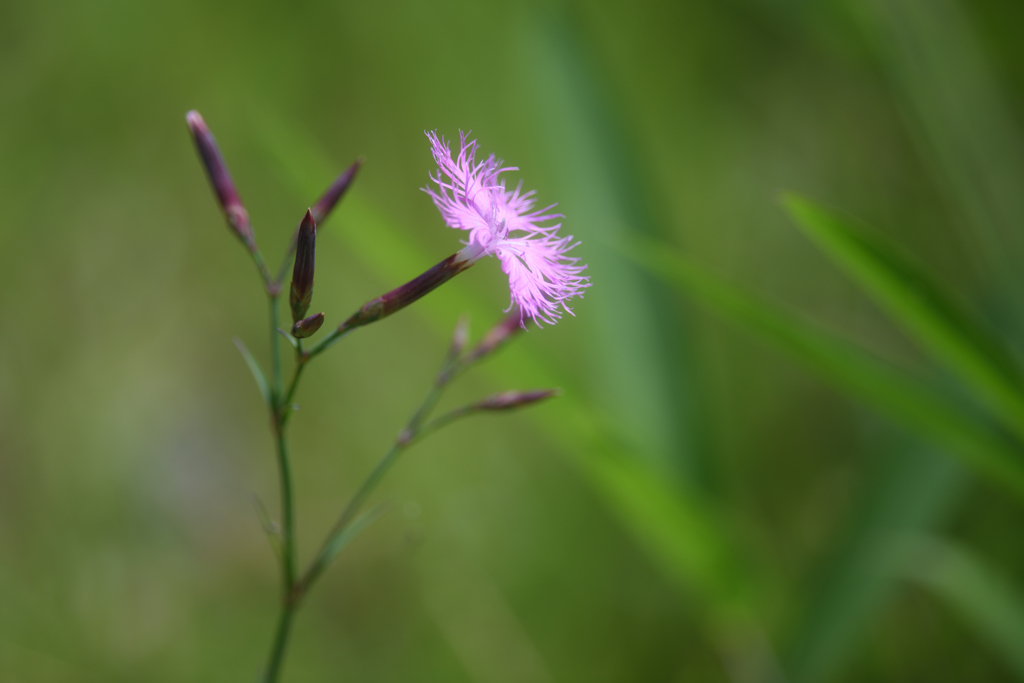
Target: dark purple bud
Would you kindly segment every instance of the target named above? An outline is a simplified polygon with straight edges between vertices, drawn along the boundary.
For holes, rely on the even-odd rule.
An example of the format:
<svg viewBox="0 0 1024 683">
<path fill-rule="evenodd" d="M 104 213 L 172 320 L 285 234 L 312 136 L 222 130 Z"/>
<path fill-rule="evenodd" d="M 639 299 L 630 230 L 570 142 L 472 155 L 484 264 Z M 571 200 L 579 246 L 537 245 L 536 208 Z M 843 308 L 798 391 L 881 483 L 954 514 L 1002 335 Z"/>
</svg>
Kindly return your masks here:
<svg viewBox="0 0 1024 683">
<path fill-rule="evenodd" d="M 561 394 L 561 389 L 548 389 L 544 390 L 522 391 L 509 391 L 497 394 L 484 398 L 475 405 L 478 410 L 505 410 L 517 408 L 541 401 Z"/>
<path fill-rule="evenodd" d="M 255 242 L 248 213 L 241 200 L 215 139 L 200 114 L 193 110 L 186 115 L 186 120 L 198 153 L 217 198 L 225 215 L 229 226 L 250 249 L 255 249 Z"/>
<path fill-rule="evenodd" d="M 319 330 L 324 321 L 324 313 L 321 312 L 300 320 L 293 325 L 291 332 L 292 336 L 298 339 L 303 339 L 311 336 Z"/>
<path fill-rule="evenodd" d="M 316 225 L 311 212 L 308 209 L 298 229 L 297 245 L 289 300 L 294 323 L 300 321 L 308 310 L 312 297 L 314 280 L 315 258 Z"/>
<path fill-rule="evenodd" d="M 311 210 L 313 216 L 317 224 L 322 223 L 347 191 L 364 162 L 364 158 L 360 157 L 352 165 L 342 172 L 321 197 Z"/>
<path fill-rule="evenodd" d="M 346 192 L 365 160 L 361 157 L 338 177 L 310 210 L 316 224 L 320 226 Z M 297 247 L 298 229 L 292 236 L 287 253 L 290 257 Z M 277 279 L 283 280 L 286 263 L 282 265 L 282 270 Z"/>
<path fill-rule="evenodd" d="M 471 266 L 475 261 L 467 259 L 461 251 L 454 254 L 405 284 L 381 296 L 367 302 L 354 314 L 339 326 L 339 330 L 344 331 L 378 321 L 413 303 Z"/>
<path fill-rule="evenodd" d="M 489 330 L 483 338 L 468 355 L 468 361 L 473 362 L 479 360 L 492 353 L 511 338 L 525 329 L 525 321 L 519 308 L 514 306 L 512 311 L 498 324 Z"/>
</svg>

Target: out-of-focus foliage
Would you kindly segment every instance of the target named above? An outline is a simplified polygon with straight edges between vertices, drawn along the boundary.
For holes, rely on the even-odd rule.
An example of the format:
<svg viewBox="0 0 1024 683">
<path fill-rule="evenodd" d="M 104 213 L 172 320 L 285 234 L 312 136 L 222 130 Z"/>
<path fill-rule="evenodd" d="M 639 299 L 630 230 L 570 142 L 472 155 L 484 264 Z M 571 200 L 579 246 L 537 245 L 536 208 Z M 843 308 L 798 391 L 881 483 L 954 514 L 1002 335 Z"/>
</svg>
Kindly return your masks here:
<svg viewBox="0 0 1024 683">
<path fill-rule="evenodd" d="M 249 680 L 264 662 L 278 599 L 274 560 L 251 502 L 253 492 L 276 510 L 275 464 L 258 391 L 230 339 L 236 335 L 266 365 L 265 305 L 250 263 L 220 220 L 184 128 L 184 112 L 198 108 L 217 135 L 268 258 L 275 263 L 309 203 L 358 154 L 368 159 L 353 190 L 322 228 L 314 306 L 332 321 L 453 252 L 458 242 L 421 191 L 431 164 L 423 129 L 472 129 L 483 147 L 522 169 L 525 186 L 559 207 L 595 282 L 571 319 L 522 336 L 453 391 L 451 405 L 500 389 L 563 386 L 564 396 L 522 413 L 468 420 L 415 447 L 379 490 L 395 507 L 348 546 L 299 616 L 283 680 L 434 681 L 996 681 L 1021 676 L 1023 563 L 1018 384 L 1012 374 L 1021 345 L 1024 48 L 1018 38 L 1024 10 L 999 0 L 752 0 L 616 3 L 92 3 L 48 1 L 0 6 L 0 681 Z M 307 374 L 292 431 L 302 558 L 307 560 L 347 496 L 394 436 L 433 376 L 458 315 L 470 312 L 477 335 L 498 319 L 508 297 L 497 263 L 486 260 L 403 313 L 345 338 Z M 858 217 L 917 264 L 894 278 L 837 231 L 803 222 L 828 252 L 821 253 L 778 206 L 778 191 L 790 190 Z M 959 298 L 971 328 L 933 308 L 919 271 Z M 634 260 L 636 243 L 660 245 L 654 270 Z M 977 335 L 999 338 L 998 363 Z M 714 313 L 688 304 L 694 292 Z"/>
</svg>

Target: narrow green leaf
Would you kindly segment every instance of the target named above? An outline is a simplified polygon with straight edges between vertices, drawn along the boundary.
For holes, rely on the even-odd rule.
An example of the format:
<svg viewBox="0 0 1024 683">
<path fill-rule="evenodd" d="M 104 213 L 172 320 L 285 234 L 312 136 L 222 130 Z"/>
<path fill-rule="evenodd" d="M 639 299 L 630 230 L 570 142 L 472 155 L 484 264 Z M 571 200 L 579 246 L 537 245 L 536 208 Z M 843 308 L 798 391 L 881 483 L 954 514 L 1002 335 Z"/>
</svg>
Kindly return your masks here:
<svg viewBox="0 0 1024 683">
<path fill-rule="evenodd" d="M 1022 310 L 1021 263 L 1024 251 L 1020 228 L 1024 221 L 1024 139 L 1012 101 L 1002 86 L 983 28 L 974 15 L 972 3 L 949 0 L 872 0 L 868 2 L 839 3 L 855 9 L 849 16 L 859 23 L 889 85 L 890 92 L 903 115 L 911 141 L 917 145 L 941 197 L 963 220 L 958 226 L 965 257 L 977 264 L 999 300 L 992 302 L 1002 309 L 1000 314 L 1020 323 Z"/>
<path fill-rule="evenodd" d="M 294 349 L 298 350 L 298 343 L 295 337 L 290 334 L 281 328 L 277 328 L 277 331 Z"/>
<path fill-rule="evenodd" d="M 727 541 L 729 534 L 721 527 L 720 520 L 707 503 L 693 491 L 684 491 L 668 485 L 639 459 L 613 450 L 594 449 L 587 457 L 587 470 L 592 480 L 603 493 L 624 522 L 665 573 L 685 592 L 696 592 L 706 598 L 721 612 L 731 609 L 741 611 L 745 609 L 750 587 L 741 563 Z"/>
<path fill-rule="evenodd" d="M 635 146 L 629 143 L 629 128 L 604 85 L 600 67 L 575 21 L 563 13 L 539 14 L 523 31 L 515 47 L 526 70 L 532 74 L 529 91 L 542 114 L 537 131 L 542 137 L 556 182 L 549 191 L 557 191 L 561 206 L 572 207 L 572 224 L 586 226 L 585 253 L 590 272 L 602 274 L 585 296 L 587 313 L 577 323 L 587 327 L 587 348 L 602 372 L 590 374 L 589 401 L 616 418 L 616 427 L 629 442 L 635 455 L 649 459 L 651 465 L 684 479 L 699 490 L 714 491 L 713 452 L 701 431 L 706 422 L 700 414 L 700 377 L 683 316 L 664 316 L 666 291 L 611 246 L 633 235 L 659 234 L 646 186 L 645 167 L 637 163 Z"/>
<path fill-rule="evenodd" d="M 924 585 L 946 602 L 1003 658 L 1005 662 L 1020 678 L 1024 678 L 1024 598 L 1018 590 L 976 556 L 966 550 L 950 543 L 936 540 L 926 540 L 915 544 L 917 549 L 908 569 L 910 578 Z"/>
<path fill-rule="evenodd" d="M 251 493 L 251 500 L 257 516 L 275 555 L 280 559 L 282 554 L 280 527 L 271 517 L 263 501 L 256 493 Z"/>
<path fill-rule="evenodd" d="M 630 251 L 634 257 L 668 282 L 729 319 L 777 344 L 821 377 L 843 391 L 877 409 L 900 424 L 949 449 L 971 467 L 1024 499 L 1024 458 L 1019 450 L 1002 437 L 968 415 L 961 406 L 917 379 L 835 335 L 800 320 L 727 284 L 697 267 L 664 246 L 651 242 L 638 243 Z"/>
<path fill-rule="evenodd" d="M 992 335 L 966 312 L 922 271 L 893 249 L 850 225 L 844 220 L 806 199 L 788 194 L 783 201 L 794 221 L 834 260 L 910 335 L 940 363 L 957 376 L 1019 435 L 1024 436 L 1024 384 L 1019 367 L 997 338 Z"/>
<path fill-rule="evenodd" d="M 251 493 L 251 501 L 257 516 L 264 531 L 269 537 L 280 537 L 280 526 L 271 518 L 268 510 L 264 502 L 256 493 Z"/>
<path fill-rule="evenodd" d="M 270 389 L 264 373 L 255 359 L 241 340 L 236 337 L 233 341 L 249 368 L 257 384 L 261 394 L 268 407 L 273 407 Z"/>
<path fill-rule="evenodd" d="M 868 475 L 858 495 L 847 528 L 834 534 L 834 544 L 820 568 L 800 593 L 804 605 L 785 652 L 785 668 L 793 683 L 818 683 L 840 677 L 844 663 L 854 652 L 862 637 L 903 579 L 907 537 L 929 533 L 948 518 L 972 478 L 961 464 L 929 444 L 907 443 L 909 438 L 885 438 L 880 449 L 872 449 Z"/>
<path fill-rule="evenodd" d="M 329 565 L 337 555 L 341 553 L 349 544 L 374 522 L 390 510 L 392 506 L 389 501 L 384 501 L 358 516 L 346 527 L 333 536 L 325 546 L 321 556 L 316 559 L 321 571 Z"/>
</svg>

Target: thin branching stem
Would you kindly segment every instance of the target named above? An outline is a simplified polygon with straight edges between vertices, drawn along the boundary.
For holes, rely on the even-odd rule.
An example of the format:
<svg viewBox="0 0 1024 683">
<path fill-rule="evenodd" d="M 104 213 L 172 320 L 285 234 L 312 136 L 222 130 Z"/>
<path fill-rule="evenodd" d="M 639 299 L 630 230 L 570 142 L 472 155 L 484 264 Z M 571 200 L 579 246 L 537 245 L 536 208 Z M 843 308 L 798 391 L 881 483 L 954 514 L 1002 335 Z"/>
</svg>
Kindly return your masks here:
<svg viewBox="0 0 1024 683">
<path fill-rule="evenodd" d="M 293 597 L 297 570 L 295 524 L 293 486 L 287 436 L 285 429 L 288 403 L 283 401 L 294 393 L 301 364 L 297 364 L 296 373 L 287 396 L 282 395 L 280 344 L 278 329 L 278 289 L 271 286 L 268 278 L 268 296 L 270 308 L 270 325 L 272 368 L 270 413 L 275 437 L 279 473 L 282 523 L 281 536 L 282 592 L 282 606 L 277 630 L 267 667 L 263 679 L 265 683 L 272 683 L 276 680 L 281 667 L 294 614 L 297 605 Z"/>
<path fill-rule="evenodd" d="M 272 298 L 276 297 L 277 293 L 280 288 L 276 284 L 264 259 L 259 249 L 250 247 L 250 253 L 254 263 L 256 266 L 263 282 L 264 288 L 268 295 Z"/>
<path fill-rule="evenodd" d="M 292 378 L 286 391 L 279 405 L 281 426 L 286 425 L 294 406 L 293 402 L 296 391 L 304 369 L 309 361 L 300 351 L 296 356 L 296 363 Z"/>
<path fill-rule="evenodd" d="M 279 325 L 278 302 L 278 297 L 274 294 L 270 294 L 268 297 L 270 309 L 270 337 L 271 359 L 271 388 L 273 400 L 276 405 L 280 403 L 282 380 L 281 365 L 280 342 L 278 329 Z"/>
<path fill-rule="evenodd" d="M 471 415 L 480 411 L 479 405 L 469 405 L 454 409 L 424 424 L 418 431 L 416 435 L 417 440 L 461 418 Z"/>
<path fill-rule="evenodd" d="M 388 450 L 381 458 L 351 498 L 327 536 L 319 552 L 295 587 L 298 594 L 305 594 L 333 558 L 330 552 L 331 542 L 341 534 L 353 523 L 362 507 L 377 485 L 406 449 L 420 436 L 424 421 L 436 404 L 446 386 L 455 375 L 455 360 L 449 360 L 443 368 L 423 401 Z"/>
<path fill-rule="evenodd" d="M 293 402 L 303 371 L 310 361 L 356 328 L 343 325 L 333 331 L 312 348 L 304 350 L 301 341 L 297 342 L 295 367 L 287 388 L 281 384 L 277 327 L 277 293 L 268 289 L 271 301 L 272 350 L 274 354 L 274 371 L 271 412 L 276 438 L 281 483 L 282 517 L 281 543 L 284 592 L 278 625 L 268 664 L 263 676 L 263 683 L 275 683 L 281 668 L 295 612 L 312 585 L 332 561 L 336 552 L 331 552 L 334 541 L 355 523 L 363 506 L 376 487 L 404 451 L 418 438 L 476 410 L 473 406 L 457 409 L 429 422 L 425 422 L 440 398 L 446 386 L 477 358 L 473 357 L 460 358 L 457 349 L 450 352 L 425 398 L 386 452 L 350 499 L 312 562 L 301 576 L 297 575 L 293 496 L 286 428 L 293 406 Z"/>
<path fill-rule="evenodd" d="M 306 362 L 325 351 L 355 329 L 355 327 L 348 327 L 340 326 L 333 330 L 319 342 L 311 348 L 306 351 L 304 355 Z"/>
<path fill-rule="evenodd" d="M 278 457 L 281 494 L 282 516 L 282 561 L 285 596 L 290 591 L 294 583 L 296 571 L 295 550 L 295 534 L 293 488 L 287 439 L 282 425 L 276 425 Z"/>
<path fill-rule="evenodd" d="M 262 683 L 276 683 L 283 661 L 295 613 L 295 605 L 287 600 L 280 614 L 269 661 L 262 679 Z"/>
</svg>

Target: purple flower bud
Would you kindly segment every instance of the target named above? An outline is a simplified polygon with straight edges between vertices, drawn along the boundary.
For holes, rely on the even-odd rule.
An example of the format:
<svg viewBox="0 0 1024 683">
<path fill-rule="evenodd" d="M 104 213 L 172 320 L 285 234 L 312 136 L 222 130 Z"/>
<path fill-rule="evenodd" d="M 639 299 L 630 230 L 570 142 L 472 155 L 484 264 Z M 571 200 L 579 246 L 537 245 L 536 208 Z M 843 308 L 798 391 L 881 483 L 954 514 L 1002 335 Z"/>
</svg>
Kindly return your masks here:
<svg viewBox="0 0 1024 683">
<path fill-rule="evenodd" d="M 474 362 L 488 356 L 512 337 L 525 329 L 525 324 L 528 319 L 524 319 L 518 307 L 513 306 L 509 314 L 498 324 L 489 330 L 478 344 L 468 355 L 468 362 Z"/>
<path fill-rule="evenodd" d="M 200 114 L 193 110 L 185 116 L 196 148 L 221 207 L 224 212 L 229 226 L 251 250 L 255 250 L 255 241 L 248 213 L 241 200 L 215 139 Z"/>
<path fill-rule="evenodd" d="M 365 160 L 361 157 L 339 175 L 310 210 L 315 223 L 320 226 L 347 191 Z M 298 231 L 297 228 L 291 239 L 287 252 L 288 257 L 297 249 Z M 287 262 L 287 258 L 278 277 L 278 281 L 283 281 L 284 272 Z"/>
<path fill-rule="evenodd" d="M 292 312 L 293 321 L 297 322 L 302 319 L 309 307 L 313 291 L 315 262 L 316 225 L 311 210 L 307 210 L 298 230 L 297 245 L 289 300 Z"/>
<path fill-rule="evenodd" d="M 449 257 L 412 280 L 389 292 L 366 303 L 354 314 L 339 326 L 339 330 L 343 331 L 369 324 L 382 319 L 413 303 L 471 266 L 474 261 L 465 256 L 463 250 Z"/>
<path fill-rule="evenodd" d="M 293 325 L 291 332 L 292 336 L 298 339 L 303 339 L 311 336 L 319 330 L 324 321 L 324 313 L 321 312 L 300 320 Z"/>
<path fill-rule="evenodd" d="M 317 224 L 322 223 L 347 191 L 364 162 L 364 158 L 360 157 L 352 165 L 342 172 L 321 197 L 311 210 L 313 216 Z"/>
<path fill-rule="evenodd" d="M 561 394 L 561 389 L 547 389 L 543 390 L 521 391 L 509 391 L 486 397 L 477 403 L 475 407 L 479 410 L 505 410 L 517 408 L 541 401 Z"/>
</svg>

